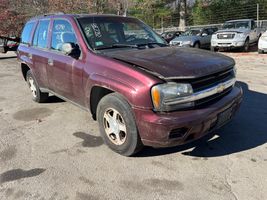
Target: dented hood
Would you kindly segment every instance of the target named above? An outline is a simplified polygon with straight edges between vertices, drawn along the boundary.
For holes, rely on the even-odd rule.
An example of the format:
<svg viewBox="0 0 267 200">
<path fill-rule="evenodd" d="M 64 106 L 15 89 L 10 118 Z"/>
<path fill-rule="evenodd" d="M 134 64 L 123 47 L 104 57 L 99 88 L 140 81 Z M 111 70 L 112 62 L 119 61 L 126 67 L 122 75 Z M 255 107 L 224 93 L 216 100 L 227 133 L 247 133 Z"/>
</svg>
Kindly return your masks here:
<svg viewBox="0 0 267 200">
<path fill-rule="evenodd" d="M 164 47 L 163 47 L 161 48 L 155 48 L 139 50 L 138 49 L 118 51 L 106 52 L 104 53 L 112 58 L 132 64 L 158 75 L 160 78 L 167 79 L 179 78 L 183 79 L 188 78 L 195 78 L 205 76 L 211 74 L 233 67 L 234 63 L 233 59 L 218 53 L 213 53 L 208 51 L 191 48 Z"/>
</svg>

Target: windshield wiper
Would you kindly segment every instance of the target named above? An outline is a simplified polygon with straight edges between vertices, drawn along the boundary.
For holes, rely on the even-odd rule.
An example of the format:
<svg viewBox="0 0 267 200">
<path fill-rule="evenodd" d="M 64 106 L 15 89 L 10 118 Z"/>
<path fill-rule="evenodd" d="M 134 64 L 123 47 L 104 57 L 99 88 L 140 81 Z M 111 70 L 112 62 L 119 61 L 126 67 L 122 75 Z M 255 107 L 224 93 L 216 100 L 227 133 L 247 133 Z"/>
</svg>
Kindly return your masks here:
<svg viewBox="0 0 267 200">
<path fill-rule="evenodd" d="M 138 47 L 143 46 L 148 46 L 148 47 L 155 44 L 160 46 L 161 47 L 165 47 L 170 45 L 168 45 L 163 43 L 155 42 L 148 42 L 150 43 L 138 44 L 137 45 Z"/>
<path fill-rule="evenodd" d="M 93 48 L 96 50 L 102 50 L 106 49 L 119 48 L 123 48 L 127 47 L 134 48 L 138 48 L 138 45 L 132 44 L 113 44 L 109 46 L 97 47 L 99 48 Z"/>
</svg>

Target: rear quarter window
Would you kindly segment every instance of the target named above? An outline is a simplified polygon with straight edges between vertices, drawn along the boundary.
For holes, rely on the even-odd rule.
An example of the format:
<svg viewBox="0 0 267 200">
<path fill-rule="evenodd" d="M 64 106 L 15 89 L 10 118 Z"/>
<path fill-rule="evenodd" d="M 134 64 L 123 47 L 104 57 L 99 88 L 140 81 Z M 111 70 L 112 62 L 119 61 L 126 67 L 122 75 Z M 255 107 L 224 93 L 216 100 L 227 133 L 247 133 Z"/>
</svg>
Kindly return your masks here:
<svg viewBox="0 0 267 200">
<path fill-rule="evenodd" d="M 34 25 L 34 22 L 28 22 L 24 27 L 21 37 L 21 43 L 24 44 L 30 44 L 31 37 L 31 33 L 33 29 Z"/>
</svg>

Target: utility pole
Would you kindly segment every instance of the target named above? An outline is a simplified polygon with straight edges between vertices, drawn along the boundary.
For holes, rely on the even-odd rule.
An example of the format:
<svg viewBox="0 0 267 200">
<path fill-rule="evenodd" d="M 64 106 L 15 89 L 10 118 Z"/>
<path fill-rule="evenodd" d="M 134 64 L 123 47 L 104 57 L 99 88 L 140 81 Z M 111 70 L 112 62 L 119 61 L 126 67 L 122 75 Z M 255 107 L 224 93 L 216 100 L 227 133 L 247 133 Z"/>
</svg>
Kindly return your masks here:
<svg viewBox="0 0 267 200">
<path fill-rule="evenodd" d="M 164 28 L 163 15 L 161 18 L 161 24 L 162 34 L 164 32 Z"/>
<path fill-rule="evenodd" d="M 257 2 L 257 27 L 259 27 L 259 4 Z"/>
</svg>

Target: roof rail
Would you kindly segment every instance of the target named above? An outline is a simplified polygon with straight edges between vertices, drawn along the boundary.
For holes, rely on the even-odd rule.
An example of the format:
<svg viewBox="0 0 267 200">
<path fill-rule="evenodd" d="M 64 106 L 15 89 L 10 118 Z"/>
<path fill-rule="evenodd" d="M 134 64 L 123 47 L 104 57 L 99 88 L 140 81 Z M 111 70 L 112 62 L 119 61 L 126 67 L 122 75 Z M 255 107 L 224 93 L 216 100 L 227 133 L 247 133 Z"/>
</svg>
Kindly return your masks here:
<svg viewBox="0 0 267 200">
<path fill-rule="evenodd" d="M 48 16 L 57 15 L 62 15 L 66 13 L 61 12 L 57 12 L 55 13 L 49 13 L 41 15 L 35 16 L 29 19 L 32 20 L 39 19 L 39 18 Z"/>
<path fill-rule="evenodd" d="M 62 15 L 66 13 L 62 12 L 57 12 L 55 13 L 47 13 L 42 15 L 42 16 L 46 16 L 57 15 Z"/>
</svg>

